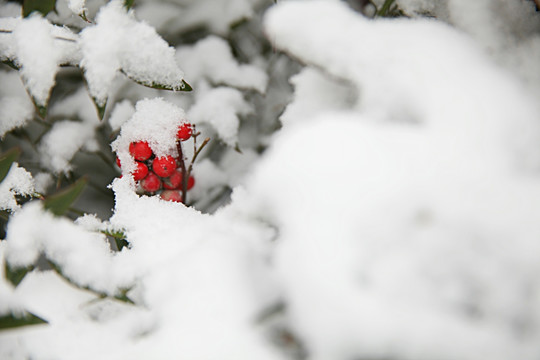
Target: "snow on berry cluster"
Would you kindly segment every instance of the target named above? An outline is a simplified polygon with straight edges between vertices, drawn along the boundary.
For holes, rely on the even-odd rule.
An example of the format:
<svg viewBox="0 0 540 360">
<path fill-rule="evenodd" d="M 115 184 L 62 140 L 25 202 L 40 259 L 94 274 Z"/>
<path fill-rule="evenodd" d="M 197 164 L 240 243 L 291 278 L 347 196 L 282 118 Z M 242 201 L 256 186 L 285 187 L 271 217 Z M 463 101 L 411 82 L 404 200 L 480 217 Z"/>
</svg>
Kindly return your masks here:
<svg viewBox="0 0 540 360">
<path fill-rule="evenodd" d="M 159 194 L 162 199 L 170 201 L 183 202 L 185 196 L 185 192 L 193 187 L 195 182 L 194 177 L 189 174 L 189 169 L 185 166 L 186 155 L 182 148 L 182 143 L 193 137 L 193 125 L 186 120 L 182 109 L 158 97 L 157 99 L 146 99 L 137 103 L 135 112 L 129 120 L 122 125 L 119 137 L 113 142 L 112 146 L 117 155 L 116 163 L 122 170 L 122 175 L 132 175 L 137 192 L 149 195 Z"/>
</svg>

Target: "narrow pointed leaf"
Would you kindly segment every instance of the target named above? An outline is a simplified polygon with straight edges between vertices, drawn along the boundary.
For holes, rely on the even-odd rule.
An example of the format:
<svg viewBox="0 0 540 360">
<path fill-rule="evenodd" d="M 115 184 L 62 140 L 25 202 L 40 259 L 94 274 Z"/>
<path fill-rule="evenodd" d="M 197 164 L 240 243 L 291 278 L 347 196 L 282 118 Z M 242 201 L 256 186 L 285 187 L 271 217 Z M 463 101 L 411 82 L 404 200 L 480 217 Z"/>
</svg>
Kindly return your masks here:
<svg viewBox="0 0 540 360">
<path fill-rule="evenodd" d="M 119 301 L 127 303 L 132 305 L 136 305 L 135 304 L 127 295 L 127 294 L 131 289 L 129 288 L 127 289 L 121 289 L 120 293 L 119 295 L 115 295 L 114 298 L 115 299 Z"/>
<path fill-rule="evenodd" d="M 34 104 L 36 110 L 41 119 L 45 119 L 47 115 L 48 109 L 48 107 L 47 106 L 43 106 L 38 104 L 32 96 L 32 100 Z"/>
<path fill-rule="evenodd" d="M 15 70 L 19 70 L 19 68 L 15 63 L 13 60 L 7 59 L 8 60 L 3 60 L 2 63 L 10 67 Z"/>
<path fill-rule="evenodd" d="M 100 120 L 103 120 L 107 104 L 107 99 L 103 105 L 99 105 L 95 98 L 93 97 L 92 96 L 92 100 L 95 106 L 98 116 Z"/>
<path fill-rule="evenodd" d="M 19 285 L 22 280 L 23 280 L 27 273 L 33 270 L 33 266 L 17 268 L 14 268 L 9 265 L 7 261 L 5 263 L 5 275 L 7 280 L 15 287 Z"/>
<path fill-rule="evenodd" d="M 56 11 L 56 0 L 24 0 L 23 5 L 23 17 L 29 16 L 32 12 L 37 11 L 46 16 L 50 11 Z"/>
<path fill-rule="evenodd" d="M 182 85 L 185 87 L 180 91 L 191 91 L 194 89 L 184 80 L 182 80 Z"/>
<path fill-rule="evenodd" d="M 124 6 L 128 9 L 130 9 L 133 5 L 134 4 L 134 0 L 124 0 Z"/>
<path fill-rule="evenodd" d="M 191 91 L 194 89 L 184 80 L 182 80 L 181 84 L 177 86 L 172 86 L 164 84 L 154 83 L 156 82 L 149 83 L 143 82 L 133 77 L 128 75 L 124 72 L 131 80 L 143 86 L 151 88 L 160 90 L 179 91 Z"/>
<path fill-rule="evenodd" d="M 79 196 L 85 187 L 87 180 L 86 178 L 81 178 L 69 187 L 49 197 L 44 200 L 44 207 L 54 213 L 54 214 L 59 216 L 64 214 L 71 206 Z"/>
<path fill-rule="evenodd" d="M 12 313 L 4 315 L 0 315 L 0 330 L 8 329 L 25 326 L 43 324 L 47 324 L 48 322 L 40 317 L 36 315 L 29 312 L 25 312 L 22 314 L 18 314 L 16 315 Z"/>
<path fill-rule="evenodd" d="M 48 100 L 48 98 L 44 106 L 38 103 L 38 102 L 32 94 L 30 88 L 27 84 L 23 77 L 23 83 L 25 84 L 25 88 L 33 104 L 36 111 L 40 117 L 42 119 L 46 119 L 45 118 L 47 114 L 48 108 L 47 104 Z"/>
<path fill-rule="evenodd" d="M 6 152 L 1 155 L 0 156 L 0 183 L 4 180 L 8 173 L 12 164 L 17 160 L 20 155 L 21 151 L 19 148 L 12 148 Z"/>
<path fill-rule="evenodd" d="M 120 231 L 116 231 L 102 230 L 101 233 L 102 233 L 113 238 L 117 247 L 117 250 L 120 251 L 125 247 L 129 247 L 129 243 L 126 239 L 126 236 L 124 232 Z"/>
</svg>

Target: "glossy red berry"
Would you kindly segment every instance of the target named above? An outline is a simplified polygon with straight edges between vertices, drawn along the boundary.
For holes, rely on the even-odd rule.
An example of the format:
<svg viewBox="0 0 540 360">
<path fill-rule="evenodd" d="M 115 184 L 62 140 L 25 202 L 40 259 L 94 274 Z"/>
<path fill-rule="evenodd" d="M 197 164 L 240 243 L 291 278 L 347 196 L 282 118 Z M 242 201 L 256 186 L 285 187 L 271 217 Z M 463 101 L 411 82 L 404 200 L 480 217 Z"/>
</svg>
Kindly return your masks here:
<svg viewBox="0 0 540 360">
<path fill-rule="evenodd" d="M 190 190 L 195 184 L 195 180 L 193 176 L 189 176 L 187 183 L 187 190 Z"/>
<path fill-rule="evenodd" d="M 176 169 L 176 161 L 171 155 L 163 157 L 155 158 L 152 163 L 152 168 L 155 174 L 163 178 L 168 177 L 173 174 Z"/>
<path fill-rule="evenodd" d="M 164 190 L 160 195 L 160 196 L 163 200 L 177 202 L 182 202 L 182 197 L 180 191 L 176 190 Z"/>
<path fill-rule="evenodd" d="M 137 181 L 141 180 L 146 177 L 149 171 L 147 166 L 144 163 L 136 161 L 137 168 L 133 173 L 133 177 L 135 181 Z"/>
<path fill-rule="evenodd" d="M 117 156 L 116 160 L 116 164 L 120 169 L 121 167 L 121 163 L 119 158 Z"/>
<path fill-rule="evenodd" d="M 134 142 L 130 144 L 129 149 L 130 154 L 135 158 L 135 160 L 141 161 L 145 161 L 151 157 L 153 153 L 150 147 L 146 141 L 137 141 L 139 142 Z"/>
<path fill-rule="evenodd" d="M 182 180 L 183 176 L 181 171 L 177 169 L 168 178 L 164 179 L 163 183 L 163 187 L 166 189 L 171 190 L 178 189 L 180 188 L 182 184 Z"/>
<path fill-rule="evenodd" d="M 177 134 L 177 138 L 182 141 L 188 140 L 192 135 L 193 129 L 192 125 L 189 123 L 183 123 L 179 128 Z"/>
<path fill-rule="evenodd" d="M 154 192 L 160 189 L 161 187 L 161 181 L 159 177 L 155 174 L 153 172 L 149 172 L 147 176 L 140 182 L 141 187 L 147 192 Z"/>
</svg>

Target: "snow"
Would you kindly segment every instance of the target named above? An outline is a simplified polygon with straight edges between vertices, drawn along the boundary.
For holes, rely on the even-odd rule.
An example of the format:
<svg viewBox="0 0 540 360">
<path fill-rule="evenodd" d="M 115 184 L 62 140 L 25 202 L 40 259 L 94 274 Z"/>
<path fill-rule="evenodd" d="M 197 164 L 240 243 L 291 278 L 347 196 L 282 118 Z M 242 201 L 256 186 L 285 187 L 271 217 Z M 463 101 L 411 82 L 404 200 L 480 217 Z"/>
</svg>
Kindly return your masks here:
<svg viewBox="0 0 540 360">
<path fill-rule="evenodd" d="M 20 16 L 22 12 L 22 8 L 20 4 L 12 2 L 5 2 L 1 4 L 0 5 L 0 16 L 3 17 L 15 17 Z"/>
<path fill-rule="evenodd" d="M 531 86 L 533 91 L 539 92 L 540 77 L 536 73 L 533 59 L 540 50 L 540 38 L 537 33 L 540 28 L 540 21 L 536 13 L 534 1 L 477 1 L 472 4 L 466 1 L 452 0 L 447 3 L 448 21 L 460 29 L 470 34 L 479 45 L 484 48 L 486 52 L 493 54 L 499 63 L 517 74 Z"/>
<path fill-rule="evenodd" d="M 291 2 L 269 10 L 265 29 L 274 44 L 309 64 L 320 67 L 331 75 L 351 82 L 362 94 L 355 107 L 378 121 L 392 120 L 423 123 L 440 129 L 445 142 L 455 142 L 445 136 L 448 125 L 470 130 L 460 132 L 459 139 L 470 137 L 475 143 L 474 157 L 491 156 L 505 148 L 513 147 L 514 152 L 499 155 L 521 161 L 523 166 L 533 167 L 538 166 L 539 153 L 532 145 L 538 142 L 539 129 L 534 118 L 537 108 L 535 102 L 522 100 L 530 97 L 523 85 L 491 62 L 475 48 L 469 39 L 442 24 L 431 21 L 417 21 L 401 20 L 372 22 L 348 10 L 345 6 L 329 1 L 324 1 L 315 6 L 303 7 L 301 2 Z M 333 34 L 325 27 L 320 27 L 316 18 L 327 15 L 328 29 L 335 29 Z M 353 41 L 357 45 L 353 48 L 341 44 Z M 311 36 L 320 39 L 316 44 L 308 41 Z M 523 104 L 523 108 L 506 106 L 515 103 Z M 333 46 L 336 36 L 344 40 Z M 298 20 L 303 10 L 302 23 Z M 419 37 L 422 32 L 431 35 Z M 469 129 L 468 124 L 473 124 L 474 129 Z M 392 47 L 386 47 L 386 43 L 392 43 Z M 392 87 L 384 85 L 392 82 Z"/>
<path fill-rule="evenodd" d="M 228 216 L 211 217 L 179 204 L 162 201 L 157 197 L 137 196 L 131 189 L 128 178 L 124 177 L 113 182 L 116 199 L 115 215 L 111 219 L 112 227 L 129 229 L 127 235 L 132 248 L 113 256 L 108 251 L 102 235 L 90 232 L 88 224 L 94 221 L 87 217 L 76 225 L 63 218 L 54 218 L 35 203 L 27 204 L 10 222 L 6 259 L 13 265 L 23 265 L 33 262 L 40 251 L 61 266 L 65 274 L 76 283 L 111 292 L 120 284 L 135 281 L 136 287 L 129 293 L 142 307 L 97 302 L 90 307 L 91 296 L 84 297 L 76 292 L 67 290 L 52 273 L 31 273 L 16 290 L 16 295 L 25 300 L 26 306 L 50 321 L 52 327 L 30 330 L 32 336 L 25 339 L 26 349 L 20 351 L 34 357 L 53 357 L 76 356 L 82 359 L 89 359 L 100 354 L 105 359 L 144 359 L 152 354 L 152 358 L 161 359 L 185 355 L 193 357 L 234 359 L 255 357 L 262 359 L 277 359 L 281 358 L 263 339 L 262 335 L 255 326 L 254 320 L 259 309 L 272 299 L 267 287 L 257 290 L 257 284 L 260 279 L 269 276 L 262 257 L 263 249 L 254 239 L 272 236 L 271 232 L 245 224 L 237 224 Z M 62 305 L 56 302 L 43 291 L 57 288 L 62 295 Z M 70 347 L 44 346 L 59 339 L 70 339 Z M 5 336 L 0 338 L 0 344 L 14 344 Z M 95 267 L 96 271 L 87 272 L 88 266 Z M 74 331 L 85 336 L 72 336 Z M 111 337 L 116 341 L 102 341 Z M 214 346 L 203 346 L 210 341 Z M 201 226 L 205 228 L 205 232 L 199 232 Z M 24 226 L 30 222 L 36 226 Z"/>
<path fill-rule="evenodd" d="M 71 11 L 75 14 L 78 15 L 82 15 L 86 13 L 87 12 L 87 8 L 85 7 L 86 3 L 86 0 L 69 0 L 68 2 L 68 6 Z"/>
<path fill-rule="evenodd" d="M 303 69 L 297 74 L 293 76 L 290 80 L 295 89 L 293 101 L 287 106 L 284 112 L 280 117 L 280 121 L 286 126 L 296 121 L 309 121 L 310 118 L 317 115 L 322 111 L 326 111 L 330 109 L 341 110 L 351 109 L 357 101 L 358 94 L 358 90 L 346 80 L 333 78 L 317 69 L 308 66 Z M 313 99 L 317 99 L 316 103 Z"/>
<path fill-rule="evenodd" d="M 210 124 L 215 131 L 220 139 L 229 146 L 234 147 L 238 142 L 238 130 L 240 123 L 239 116 L 246 115 L 252 112 L 251 106 L 245 101 L 241 92 L 235 89 L 224 87 L 220 87 L 212 89 L 201 89 L 194 105 L 190 109 L 187 116 L 190 121 L 197 125 L 202 124 Z"/>
<path fill-rule="evenodd" d="M 253 65 L 247 64 L 240 64 L 234 59 L 231 49 L 225 40 L 216 36 L 210 36 L 198 41 L 195 45 L 189 46 L 182 46 L 177 49 L 177 58 L 181 63 L 186 73 L 189 74 L 189 80 L 195 83 L 203 79 L 205 79 L 216 85 L 226 85 L 243 89 L 252 89 L 264 94 L 267 83 L 267 75 L 259 68 Z"/>
<path fill-rule="evenodd" d="M 200 27 L 206 27 L 213 33 L 220 35 L 226 35 L 234 25 L 252 17 L 254 12 L 254 1 L 248 0 L 232 0 L 225 2 L 218 0 L 205 0 L 191 1 L 177 0 L 154 6 L 154 1 L 148 0 L 141 7 L 141 15 L 143 19 L 146 19 L 161 32 L 170 33 L 176 33 Z"/>
<path fill-rule="evenodd" d="M 77 122 L 69 120 L 55 122 L 53 126 L 42 139 L 39 145 L 41 156 L 41 162 L 46 168 L 55 173 L 67 173 L 73 169 L 70 163 L 71 159 L 81 150 L 85 150 L 91 152 L 96 151 L 100 148 L 94 138 L 94 128 L 91 124 Z"/>
<path fill-rule="evenodd" d="M 195 91 L 190 95 L 155 92 L 139 101 L 137 92 L 116 94 L 108 125 L 119 136 L 110 144 L 127 173 L 135 166 L 128 151 L 131 141 L 148 141 L 157 156 L 176 155 L 176 129 L 187 120 L 214 137 L 208 150 L 193 167 L 196 184 L 189 197 L 212 213 L 137 193 L 130 175 L 115 179 L 109 187 L 114 194 L 113 216 L 105 220 L 88 213 L 74 221 L 48 213 L 37 199 L 18 207 L 13 194 L 32 191 L 32 175 L 16 164 L 0 186 L 0 205 L 12 208 L 5 241 L 0 242 L 0 275 L 4 272 L 3 260 L 16 267 L 42 263 L 44 256 L 59 266 L 70 283 L 51 270 L 35 269 L 15 288 L 0 276 L 0 312 L 30 310 L 50 324 L 0 332 L 0 359 L 55 359 L 295 359 L 534 360 L 540 358 L 540 243 L 539 126 L 538 81 L 533 67 L 538 47 L 532 2 L 397 0 L 413 19 L 367 19 L 339 1 L 280 1 L 264 15 L 264 31 L 271 45 L 254 66 L 237 62 L 226 39 L 233 16 L 251 16 L 259 1 L 226 2 L 179 0 L 161 6 L 171 9 L 169 35 L 183 26 L 205 25 L 211 36 L 164 51 L 182 65 Z M 44 189 L 53 178 L 46 174 L 71 170 L 77 151 L 97 149 L 96 132 L 109 130 L 97 118 L 88 94 L 81 90 L 53 102 L 49 111 L 54 125 L 40 141 L 41 166 L 50 170 L 35 177 L 36 189 Z M 147 26 L 114 1 L 104 6 L 93 24 L 82 31 L 83 63 L 96 94 L 107 97 L 125 55 L 136 50 L 118 43 L 120 38 L 138 46 L 126 33 Z M 123 233 L 130 245 L 114 253 L 103 230 Z M 261 112 L 271 112 L 282 126 L 270 136 L 261 129 Z M 13 37 L 0 34 L 0 53 L 16 55 Z M 28 125 L 25 113 L 15 121 L 15 110 L 5 110 L 10 117 L 5 129 Z M 214 205 L 210 197 L 233 188 L 228 205 Z M 0 88 L 0 104 L 17 102 L 21 95 Z M 124 289 L 134 305 L 95 294 L 117 295 Z M 13 71 L 1 77 L 22 91 Z M 419 17 L 428 11 L 455 25 Z M 248 145 L 240 154 L 232 148 L 244 138 Z M 268 318 L 263 315 L 281 303 L 284 309 Z M 302 64 L 291 65 L 280 52 L 285 52 Z M 290 80 L 290 99 L 281 83 Z M 104 44 L 102 60 L 95 45 Z M 280 116 L 278 102 L 288 102 Z M 218 139 L 231 146 L 214 146 Z"/>
<path fill-rule="evenodd" d="M 84 70 L 90 93 L 99 106 L 104 106 L 111 90 L 113 82 L 119 71 L 138 82 L 149 86 L 154 85 L 164 85 L 180 91 L 184 86 L 182 82 L 183 74 L 175 60 L 174 51 L 156 32 L 153 28 L 143 22 L 138 22 L 134 17 L 132 12 L 127 12 L 123 5 L 122 1 L 114 0 L 100 10 L 95 20 L 96 25 L 85 28 L 80 34 L 80 45 L 83 58 L 80 63 Z"/>
<path fill-rule="evenodd" d="M 20 207 L 17 202 L 16 195 L 28 196 L 34 193 L 34 181 L 31 174 L 23 168 L 15 161 L 11 166 L 7 175 L 0 184 L 0 210 L 8 210 L 13 212 L 19 209 Z"/>
<path fill-rule="evenodd" d="M 33 117 L 34 113 L 34 107 L 32 103 L 28 98 L 21 81 L 20 78 L 16 72 L 12 72 L 0 71 L 0 83 L 4 85 L 0 89 L 0 138 L 4 138 L 5 134 L 16 128 L 24 127 Z"/>
<path fill-rule="evenodd" d="M 126 99 L 116 104 L 110 115 L 109 120 L 108 120 L 112 130 L 116 131 L 120 130 L 121 126 L 132 116 L 135 111 L 134 107 L 130 101 Z"/>
<path fill-rule="evenodd" d="M 494 359 L 535 358 L 522 352 L 534 350 L 538 337 L 534 336 L 522 341 L 514 341 L 515 319 L 525 320 L 533 329 L 540 319 L 537 311 L 529 307 L 528 286 L 537 283 L 538 266 L 534 256 L 539 246 L 531 234 L 538 233 L 537 206 L 527 206 L 527 195 L 537 199 L 540 195 L 540 189 L 527 178 L 503 177 L 487 164 L 475 170 L 464 169 L 463 158 L 453 156 L 454 148 L 438 144 L 430 131 L 399 125 L 375 125 L 355 114 L 327 112 L 300 126 L 292 126 L 278 137 L 263 162 L 258 163 L 253 178 L 248 182 L 246 195 L 234 198 L 233 206 L 250 218 L 256 218 L 280 228 L 273 260 L 275 264 L 291 324 L 316 359 L 344 359 L 362 355 L 382 358 L 398 355 L 404 358 L 476 359 L 479 353 Z M 459 146 L 471 146 L 465 142 L 460 142 Z M 477 319 L 469 311 L 478 312 Z"/>
<path fill-rule="evenodd" d="M 56 217 L 51 213 L 43 209 L 41 203 L 28 203 L 13 216 L 8 226 L 6 259 L 13 267 L 21 267 L 33 264 L 42 252 L 51 261 L 61 268 L 63 274 L 80 286 L 88 286 L 97 291 L 113 294 L 120 288 L 129 285 L 121 281 L 126 276 L 115 276 L 112 260 L 112 253 L 104 235 L 96 232 L 87 231 L 65 218 Z M 95 267 L 91 272 L 85 268 L 90 264 Z"/>
<path fill-rule="evenodd" d="M 95 137 L 96 130 L 99 124 L 94 107 L 85 89 L 79 89 L 79 90 L 54 104 L 50 110 L 50 115 L 66 120 L 56 121 L 48 132 L 44 135 L 39 144 L 41 162 L 44 167 L 56 174 L 67 173 L 73 169 L 71 161 L 76 154 L 80 151 L 94 152 L 100 149 Z"/>
<path fill-rule="evenodd" d="M 54 51 L 54 39 L 52 35 L 52 25 L 46 20 L 37 15 L 33 15 L 25 19 L 13 30 L 13 35 L 16 44 L 17 62 L 21 67 L 20 73 L 30 93 L 38 105 L 43 106 L 47 104 L 51 89 L 55 83 L 55 77 L 60 59 L 58 51 Z"/>
</svg>

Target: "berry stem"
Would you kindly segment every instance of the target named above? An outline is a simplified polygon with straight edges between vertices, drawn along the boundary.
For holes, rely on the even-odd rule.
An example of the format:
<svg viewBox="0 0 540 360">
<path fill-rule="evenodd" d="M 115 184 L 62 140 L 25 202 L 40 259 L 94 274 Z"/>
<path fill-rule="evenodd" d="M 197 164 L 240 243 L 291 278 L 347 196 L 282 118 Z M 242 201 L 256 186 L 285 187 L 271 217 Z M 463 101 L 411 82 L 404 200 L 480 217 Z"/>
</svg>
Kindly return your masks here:
<svg viewBox="0 0 540 360">
<path fill-rule="evenodd" d="M 177 141 L 177 145 L 178 157 L 182 174 L 182 182 L 181 186 L 182 196 L 182 201 L 185 205 L 186 204 L 187 196 L 187 181 L 188 177 L 186 175 L 186 169 L 183 152 L 182 145 L 181 141 Z"/>
<path fill-rule="evenodd" d="M 187 187 L 187 180 L 191 174 L 193 166 L 194 163 L 197 157 L 204 147 L 209 143 L 210 139 L 211 138 L 206 138 L 200 146 L 194 153 L 193 157 L 188 168 L 187 173 L 187 178 L 185 179 L 186 185 Z"/>
</svg>

